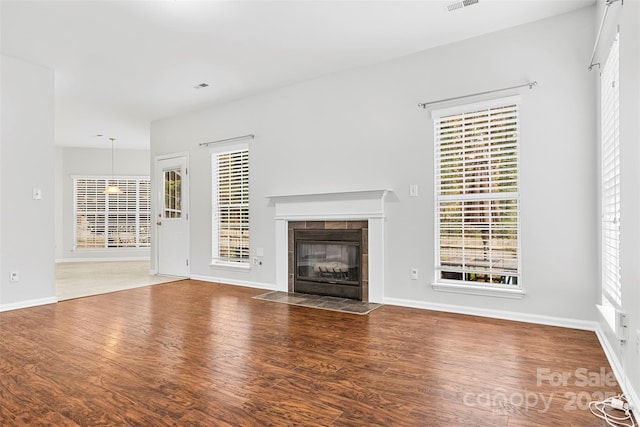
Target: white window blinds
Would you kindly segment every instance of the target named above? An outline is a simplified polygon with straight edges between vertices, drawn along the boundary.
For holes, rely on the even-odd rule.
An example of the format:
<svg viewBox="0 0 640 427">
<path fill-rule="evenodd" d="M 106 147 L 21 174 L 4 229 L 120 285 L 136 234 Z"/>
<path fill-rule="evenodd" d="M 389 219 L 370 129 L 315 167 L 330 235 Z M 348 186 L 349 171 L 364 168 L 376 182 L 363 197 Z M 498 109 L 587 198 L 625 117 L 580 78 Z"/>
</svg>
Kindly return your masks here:
<svg viewBox="0 0 640 427">
<path fill-rule="evenodd" d="M 518 97 L 513 97 L 486 103 L 463 106 L 455 110 L 450 109 L 433 112 L 435 133 L 436 257 L 437 282 L 448 282 L 513 288 L 520 286 L 519 213 L 519 125 Z"/>
<path fill-rule="evenodd" d="M 248 264 L 250 255 L 249 238 L 249 151 L 247 147 L 228 151 L 214 152 L 212 156 L 213 184 L 213 261 L 219 263 Z"/>
<path fill-rule="evenodd" d="M 127 248 L 150 247 L 150 178 L 118 178 L 114 179 L 74 177 L 74 213 L 75 227 L 74 249 Z M 117 185 L 123 192 L 118 194 L 103 194 L 108 183 Z"/>
<path fill-rule="evenodd" d="M 603 298 L 616 308 L 620 308 L 622 302 L 619 259 L 620 255 L 620 165 L 619 132 L 619 42 L 617 36 L 601 73 L 601 194 L 602 288 Z"/>
</svg>

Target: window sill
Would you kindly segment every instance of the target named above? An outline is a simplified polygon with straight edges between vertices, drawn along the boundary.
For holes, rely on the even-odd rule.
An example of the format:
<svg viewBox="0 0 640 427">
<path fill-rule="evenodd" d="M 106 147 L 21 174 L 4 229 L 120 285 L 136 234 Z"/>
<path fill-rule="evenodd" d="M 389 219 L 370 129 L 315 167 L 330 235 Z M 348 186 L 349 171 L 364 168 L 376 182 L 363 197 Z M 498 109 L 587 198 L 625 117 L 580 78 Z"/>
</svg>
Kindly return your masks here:
<svg viewBox="0 0 640 427">
<path fill-rule="evenodd" d="M 84 253 L 107 252 L 117 252 L 128 251 L 147 252 L 151 250 L 149 246 L 144 247 L 121 247 L 99 248 L 72 248 L 70 252 Z"/>
<path fill-rule="evenodd" d="M 224 269 L 236 271 L 248 271 L 251 269 L 251 265 L 248 263 L 234 263 L 217 261 L 213 260 L 210 265 L 211 267 Z"/>
<path fill-rule="evenodd" d="M 443 283 L 432 283 L 432 287 L 435 291 L 465 294 L 484 296 L 488 296 L 513 299 L 521 299 L 527 294 L 521 289 L 512 289 L 496 287 L 489 287 L 469 285 L 461 284 Z"/>
</svg>

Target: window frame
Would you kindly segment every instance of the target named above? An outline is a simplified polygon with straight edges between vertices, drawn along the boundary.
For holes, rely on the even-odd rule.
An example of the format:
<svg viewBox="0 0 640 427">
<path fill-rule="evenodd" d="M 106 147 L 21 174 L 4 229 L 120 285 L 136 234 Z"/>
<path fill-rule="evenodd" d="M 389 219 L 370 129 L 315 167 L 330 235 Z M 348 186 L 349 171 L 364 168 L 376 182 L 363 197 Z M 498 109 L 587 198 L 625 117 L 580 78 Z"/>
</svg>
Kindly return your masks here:
<svg viewBox="0 0 640 427">
<path fill-rule="evenodd" d="M 619 33 L 617 33 L 613 41 L 600 75 L 600 135 L 599 146 L 600 154 L 600 249 L 601 289 L 601 303 L 598 307 L 604 318 L 613 330 L 616 331 L 616 313 L 622 309 L 623 298 L 621 281 L 620 248 L 621 191 L 620 160 L 620 118 Z"/>
<path fill-rule="evenodd" d="M 211 219 L 212 231 L 211 236 L 212 242 L 211 265 L 218 267 L 225 267 L 233 269 L 248 269 L 251 267 L 250 258 L 251 253 L 250 240 L 250 152 L 250 146 L 248 142 L 230 142 L 228 143 L 220 143 L 210 148 L 211 162 L 211 204 L 212 208 L 211 213 Z M 246 185 L 247 189 L 245 194 L 240 198 L 246 198 L 246 203 L 234 204 L 227 204 L 224 206 L 231 206 L 246 211 L 246 217 L 241 220 L 240 230 L 241 234 L 246 230 L 246 246 L 241 246 L 241 251 L 246 251 L 246 258 L 242 254 L 238 260 L 220 256 L 220 206 L 218 195 L 218 182 L 219 178 L 218 161 L 220 155 L 239 152 L 246 152 L 246 173 L 243 174 L 247 181 Z M 245 237 L 241 235 L 241 241 Z"/>
<path fill-rule="evenodd" d="M 520 127 L 520 111 L 521 97 L 516 95 L 479 102 L 459 105 L 432 111 L 432 116 L 434 128 L 434 275 L 433 289 L 439 291 L 462 293 L 521 299 L 525 294 L 523 288 L 521 251 L 522 243 L 520 201 L 521 176 L 520 171 L 521 142 Z M 463 184 L 466 190 L 463 194 L 456 196 L 447 195 L 439 187 L 442 182 L 440 173 L 441 167 L 439 163 L 441 146 L 438 125 L 440 121 L 447 117 L 469 115 L 487 110 L 495 110 L 513 105 L 517 114 L 516 125 L 517 138 L 514 145 L 516 153 L 515 166 L 515 189 L 504 193 L 491 191 L 483 192 L 482 196 L 471 194 L 467 185 Z M 462 204 L 462 209 L 466 209 L 467 204 L 477 203 L 481 200 L 489 202 L 490 209 L 494 209 L 494 204 L 511 202 L 514 207 L 516 226 L 509 228 L 516 233 L 515 259 L 516 265 L 516 271 L 503 277 L 517 277 L 515 284 L 472 281 L 464 280 L 465 274 L 471 273 L 464 265 L 458 268 L 463 279 L 446 279 L 441 277 L 441 272 L 454 269 L 443 265 L 441 258 L 442 244 L 441 240 L 442 228 L 440 213 L 442 203 L 455 202 Z M 488 269 L 485 274 L 494 275 L 499 275 L 499 270 Z M 464 210 L 459 210 L 464 218 L 473 219 L 469 210 L 465 216 Z M 461 219 L 461 227 L 464 228 L 465 220 Z M 490 216 L 493 211 L 489 210 Z M 489 223 L 494 224 L 490 219 Z"/>
<path fill-rule="evenodd" d="M 128 251 L 149 250 L 151 246 L 151 204 L 150 200 L 151 194 L 151 181 L 149 176 L 116 176 L 72 175 L 73 209 L 73 240 L 72 251 L 77 252 L 114 251 Z M 124 186 L 122 181 L 135 181 L 136 194 L 135 201 L 135 209 L 110 209 L 110 200 L 124 195 L 120 194 L 104 194 L 104 205 L 101 213 L 96 210 L 82 210 L 79 206 L 79 181 L 96 181 L 94 185 L 98 190 L 97 194 L 102 194 L 101 188 L 106 188 L 107 184 L 115 182 L 120 186 Z M 84 215 L 101 215 L 105 218 L 102 223 L 103 231 L 102 236 L 95 235 L 103 240 L 102 246 L 82 247 L 79 238 L 79 216 Z M 134 225 L 127 224 L 126 227 L 134 227 L 133 235 L 135 244 L 131 245 L 116 245 L 110 244 L 110 234 L 109 229 L 115 225 L 110 223 L 109 218 L 114 215 L 135 215 Z M 147 189 L 147 203 L 141 203 L 142 192 L 140 185 L 146 181 Z M 146 236 L 147 243 L 141 243 L 141 239 Z M 148 223 L 142 221 L 145 214 L 148 219 Z M 148 232 L 142 232 L 142 228 L 146 226 Z M 96 222 L 88 222 L 92 225 Z M 147 208 L 143 209 L 145 204 Z"/>
</svg>

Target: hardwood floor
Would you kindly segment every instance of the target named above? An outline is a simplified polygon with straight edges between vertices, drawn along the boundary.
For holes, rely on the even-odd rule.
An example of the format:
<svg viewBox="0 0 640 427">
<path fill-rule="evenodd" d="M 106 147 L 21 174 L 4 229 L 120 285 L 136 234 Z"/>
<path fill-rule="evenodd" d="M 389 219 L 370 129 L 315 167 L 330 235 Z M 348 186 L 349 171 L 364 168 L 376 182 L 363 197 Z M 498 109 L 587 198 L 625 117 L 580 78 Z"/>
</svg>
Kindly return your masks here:
<svg viewBox="0 0 640 427">
<path fill-rule="evenodd" d="M 252 299 L 260 290 L 188 280 L 62 302 L 58 304 L 0 313 L 0 425 L 95 426 L 99 425 L 182 426 L 510 426 L 603 426 L 586 408 L 589 399 L 620 391 L 597 339 L 592 332 L 389 306 L 383 306 L 365 317 Z"/>
</svg>

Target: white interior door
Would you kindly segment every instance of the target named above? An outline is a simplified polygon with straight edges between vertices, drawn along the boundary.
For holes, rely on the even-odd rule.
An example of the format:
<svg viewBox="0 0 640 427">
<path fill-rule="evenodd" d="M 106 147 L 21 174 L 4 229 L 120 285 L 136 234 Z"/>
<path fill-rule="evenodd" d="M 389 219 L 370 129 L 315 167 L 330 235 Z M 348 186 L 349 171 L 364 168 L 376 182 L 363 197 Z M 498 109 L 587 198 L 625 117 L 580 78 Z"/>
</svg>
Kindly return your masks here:
<svg viewBox="0 0 640 427">
<path fill-rule="evenodd" d="M 188 179 L 187 156 L 156 159 L 156 182 L 159 183 L 157 190 L 158 194 L 156 215 L 157 261 L 157 274 L 182 277 L 189 277 L 190 273 L 189 266 L 189 202 L 188 198 L 189 190 Z"/>
</svg>

